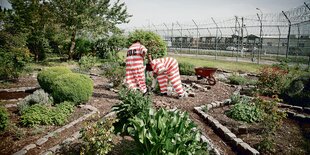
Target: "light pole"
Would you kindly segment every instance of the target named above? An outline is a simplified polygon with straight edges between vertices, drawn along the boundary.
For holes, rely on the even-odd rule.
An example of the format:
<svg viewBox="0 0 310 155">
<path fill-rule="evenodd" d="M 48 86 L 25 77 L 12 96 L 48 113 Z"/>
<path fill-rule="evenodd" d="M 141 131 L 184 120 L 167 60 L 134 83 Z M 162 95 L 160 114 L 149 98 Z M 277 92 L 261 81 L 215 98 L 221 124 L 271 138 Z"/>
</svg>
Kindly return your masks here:
<svg viewBox="0 0 310 155">
<path fill-rule="evenodd" d="M 262 26 L 263 16 L 263 12 L 258 8 L 255 9 L 258 10 L 259 10 L 261 14 L 260 17 L 257 12 L 257 15 L 260 22 L 260 50 L 258 52 L 258 65 L 260 62 L 260 54 L 262 50 L 262 42 L 263 44 L 262 38 L 263 40 L 262 35 L 262 28 L 263 24 Z"/>
</svg>

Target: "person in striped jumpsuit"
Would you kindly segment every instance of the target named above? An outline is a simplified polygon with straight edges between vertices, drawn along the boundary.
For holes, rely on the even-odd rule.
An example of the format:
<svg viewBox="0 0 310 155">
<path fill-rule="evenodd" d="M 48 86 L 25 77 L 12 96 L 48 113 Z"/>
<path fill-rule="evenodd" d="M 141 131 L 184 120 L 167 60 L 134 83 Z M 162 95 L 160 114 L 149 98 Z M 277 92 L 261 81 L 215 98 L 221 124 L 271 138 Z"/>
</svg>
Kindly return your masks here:
<svg viewBox="0 0 310 155">
<path fill-rule="evenodd" d="M 157 74 L 157 80 L 159 84 L 161 94 L 166 96 L 167 92 L 168 81 L 170 81 L 175 91 L 178 93 L 180 99 L 182 97 L 187 97 L 187 95 L 185 91 L 183 90 L 180 77 L 178 63 L 176 60 L 176 59 L 169 57 L 164 58 L 160 58 L 152 60 L 152 58 L 150 54 L 148 54 L 148 56 L 149 62 L 152 68 L 154 73 Z"/>
<path fill-rule="evenodd" d="M 143 64 L 145 55 L 147 51 L 146 47 L 141 44 L 139 40 L 135 40 L 131 46 L 130 46 L 128 52 L 127 50 L 126 65 L 126 78 L 125 76 L 126 83 L 129 89 L 135 89 L 139 88 L 142 93 L 146 93 L 148 91 L 147 90 L 145 82 L 145 72 L 144 74 L 145 68 Z"/>
</svg>

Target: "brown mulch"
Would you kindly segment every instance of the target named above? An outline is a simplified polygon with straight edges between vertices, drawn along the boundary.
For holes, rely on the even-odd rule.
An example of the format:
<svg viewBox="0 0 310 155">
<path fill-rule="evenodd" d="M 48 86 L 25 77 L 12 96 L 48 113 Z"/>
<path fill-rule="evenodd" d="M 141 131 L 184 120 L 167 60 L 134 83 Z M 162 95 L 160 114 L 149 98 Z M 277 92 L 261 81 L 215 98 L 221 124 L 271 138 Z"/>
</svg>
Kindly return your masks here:
<svg viewBox="0 0 310 155">
<path fill-rule="evenodd" d="M 187 111 L 192 119 L 195 121 L 199 128 L 211 138 L 214 142 L 217 147 L 219 147 L 223 154 L 235 154 L 227 144 L 216 135 L 210 127 L 206 125 L 202 119 L 196 114 L 192 111 L 195 106 L 200 106 L 209 103 L 213 101 L 221 101 L 228 98 L 235 89 L 225 85 L 219 82 L 215 85 L 207 92 L 203 92 L 198 90 L 194 90 L 195 93 L 195 97 L 190 97 L 183 99 L 177 99 L 176 96 L 168 97 L 153 95 L 152 97 L 155 107 L 171 108 L 175 107 L 179 109 Z M 112 106 L 119 102 L 117 93 L 115 93 L 106 89 L 106 85 L 109 81 L 105 78 L 93 76 L 94 84 L 95 84 L 93 96 L 87 104 L 89 104 L 99 109 L 100 112 L 99 117 L 89 119 L 88 122 L 95 122 L 101 117 L 110 112 Z M 0 145 L 0 148 L 6 148 L 5 152 L 9 153 L 15 152 L 27 145 L 40 138 L 45 135 L 48 131 L 52 131 L 59 127 L 50 126 L 40 127 L 45 129 L 41 132 L 43 133 L 36 134 L 31 137 L 27 135 L 22 138 L 18 140 L 12 138 L 11 142 L 17 143 L 15 144 L 9 145 L 6 140 L 2 141 Z M 84 122 L 76 125 L 64 131 L 55 137 L 54 138 L 50 138 L 48 142 L 44 144 L 40 147 L 28 151 L 28 154 L 38 154 L 44 152 L 48 149 L 60 143 L 71 135 L 75 132 L 80 130 L 85 124 Z M 116 141 L 116 147 L 119 151 L 122 148 L 126 148 L 131 145 L 131 141 L 127 139 L 120 139 Z M 198 82 L 195 77 L 182 76 L 182 81 L 185 81 L 187 83 L 195 82 L 203 86 L 209 86 L 203 82 Z M 31 85 L 26 86 L 36 86 L 37 84 L 36 80 L 35 78 L 31 79 L 36 82 Z M 22 84 L 16 84 L 14 87 L 22 86 Z M 118 154 L 117 151 L 111 154 Z M 31 127 L 27 130 L 33 130 Z M 9 137 L 13 137 L 11 134 Z"/>
<path fill-rule="evenodd" d="M 309 136 L 310 132 L 310 123 L 302 123 L 295 120 L 288 119 L 284 119 L 282 125 L 273 137 L 275 141 L 276 146 L 275 147 L 275 154 L 283 155 L 284 154 L 309 154 L 310 138 Z M 257 123 L 251 124 L 233 120 L 225 115 L 224 112 L 230 109 L 233 106 L 227 106 L 213 109 L 207 112 L 216 119 L 222 124 L 227 127 L 240 138 L 251 146 L 255 148 L 255 147 L 262 139 L 261 133 L 262 127 Z M 245 128 L 248 132 L 239 132 L 244 131 Z"/>
</svg>

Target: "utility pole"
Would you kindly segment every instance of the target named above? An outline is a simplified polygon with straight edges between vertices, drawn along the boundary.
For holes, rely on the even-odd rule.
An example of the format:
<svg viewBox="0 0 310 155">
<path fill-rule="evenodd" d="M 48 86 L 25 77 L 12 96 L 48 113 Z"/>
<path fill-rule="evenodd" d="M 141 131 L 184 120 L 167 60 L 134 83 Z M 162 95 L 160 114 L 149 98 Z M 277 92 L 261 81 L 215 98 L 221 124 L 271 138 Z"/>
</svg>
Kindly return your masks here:
<svg viewBox="0 0 310 155">
<path fill-rule="evenodd" d="M 287 45 L 286 56 L 286 60 L 288 58 L 289 48 L 290 38 L 291 26 L 291 22 L 283 10 L 282 12 L 283 14 L 288 21 L 289 25 L 288 33 L 287 38 Z"/>
</svg>

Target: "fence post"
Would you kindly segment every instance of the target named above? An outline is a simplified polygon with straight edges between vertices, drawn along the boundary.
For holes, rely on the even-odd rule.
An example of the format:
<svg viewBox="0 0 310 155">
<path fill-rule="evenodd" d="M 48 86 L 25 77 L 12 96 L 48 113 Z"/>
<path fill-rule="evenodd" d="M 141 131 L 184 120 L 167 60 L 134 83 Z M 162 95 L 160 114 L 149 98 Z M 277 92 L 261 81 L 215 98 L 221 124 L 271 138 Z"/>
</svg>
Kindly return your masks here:
<svg viewBox="0 0 310 155">
<path fill-rule="evenodd" d="M 258 50 L 258 65 L 260 62 L 260 55 L 262 48 L 262 20 L 258 13 L 257 12 L 257 16 L 260 22 L 260 50 Z"/>
<path fill-rule="evenodd" d="M 288 58 L 289 48 L 290 38 L 291 26 L 291 22 L 283 10 L 282 12 L 283 14 L 288 21 L 289 25 L 288 33 L 287 38 L 287 43 L 286 56 L 286 60 Z"/>
<path fill-rule="evenodd" d="M 195 21 L 192 19 L 192 20 L 195 25 L 197 29 L 197 39 L 196 37 L 197 45 L 196 49 L 197 51 L 196 50 L 197 54 L 198 55 L 199 41 L 199 37 L 200 33 L 199 32 L 199 28 Z M 199 34 L 199 35 L 198 36 L 198 34 Z"/>
</svg>

